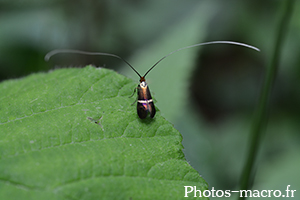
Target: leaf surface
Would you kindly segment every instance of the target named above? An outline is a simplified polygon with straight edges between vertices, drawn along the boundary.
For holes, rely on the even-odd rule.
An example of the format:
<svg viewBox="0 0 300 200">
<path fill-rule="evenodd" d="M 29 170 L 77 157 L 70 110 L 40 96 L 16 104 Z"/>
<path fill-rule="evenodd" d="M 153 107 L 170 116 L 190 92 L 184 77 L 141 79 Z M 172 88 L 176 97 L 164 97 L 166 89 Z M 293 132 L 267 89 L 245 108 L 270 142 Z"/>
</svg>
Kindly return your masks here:
<svg viewBox="0 0 300 200">
<path fill-rule="evenodd" d="M 82 69 L 62 69 L 46 73 L 34 74 L 22 79 L 6 81 L 0 84 L 0 195 L 1 199 L 127 199 L 184 199 L 184 186 L 196 186 L 198 190 L 207 190 L 207 184 L 200 176 L 186 161 L 183 154 L 182 137 L 176 129 L 157 112 L 154 119 L 148 118 L 144 120 L 139 119 L 136 113 L 136 106 L 130 106 L 136 97 L 128 98 L 132 93 L 136 85 L 133 81 L 110 70 L 88 66 Z"/>
</svg>

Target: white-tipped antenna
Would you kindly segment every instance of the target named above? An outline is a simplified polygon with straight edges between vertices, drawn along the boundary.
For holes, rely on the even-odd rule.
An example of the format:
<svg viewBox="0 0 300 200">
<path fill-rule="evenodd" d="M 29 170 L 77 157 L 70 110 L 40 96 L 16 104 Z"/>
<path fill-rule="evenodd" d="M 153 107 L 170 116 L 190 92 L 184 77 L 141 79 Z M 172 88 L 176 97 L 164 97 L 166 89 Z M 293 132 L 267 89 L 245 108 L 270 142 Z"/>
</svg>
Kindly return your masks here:
<svg viewBox="0 0 300 200">
<path fill-rule="evenodd" d="M 206 42 L 180 48 L 166 55 L 159 60 L 142 76 L 138 73 L 132 65 L 124 59 L 114 54 L 97 52 L 90 52 L 78 50 L 68 49 L 57 49 L 50 52 L 45 55 L 44 59 L 47 61 L 54 55 L 61 53 L 73 53 L 89 55 L 95 55 L 108 56 L 115 57 L 119 59 L 124 61 L 130 68 L 134 70 L 134 71 L 140 78 L 144 78 L 149 72 L 163 60 L 167 57 L 177 52 L 182 50 L 199 46 L 201 46 L 213 44 L 230 44 L 235 45 L 242 46 L 258 51 L 260 51 L 261 50 L 256 47 L 243 43 L 231 41 L 212 41 L 210 42 Z"/>
<path fill-rule="evenodd" d="M 55 55 L 61 53 L 74 53 L 88 55 L 95 55 L 108 56 L 115 57 L 125 62 L 129 67 L 133 69 L 140 78 L 142 77 L 135 69 L 131 64 L 121 57 L 117 55 L 108 53 L 94 52 L 90 52 L 78 50 L 68 49 L 58 49 L 51 51 L 45 55 L 44 59 L 45 61 L 49 61 L 50 58 Z"/>
<path fill-rule="evenodd" d="M 159 63 L 167 57 L 179 51 L 190 48 L 194 47 L 207 45 L 214 44 L 230 44 L 235 45 L 242 46 L 258 51 L 260 51 L 260 49 L 256 47 L 243 43 L 231 41 L 210 41 L 212 42 L 207 42 L 196 44 L 189 46 L 185 46 L 187 47 L 180 48 L 166 55 L 159 60 L 145 73 L 143 77 L 144 77 Z"/>
</svg>

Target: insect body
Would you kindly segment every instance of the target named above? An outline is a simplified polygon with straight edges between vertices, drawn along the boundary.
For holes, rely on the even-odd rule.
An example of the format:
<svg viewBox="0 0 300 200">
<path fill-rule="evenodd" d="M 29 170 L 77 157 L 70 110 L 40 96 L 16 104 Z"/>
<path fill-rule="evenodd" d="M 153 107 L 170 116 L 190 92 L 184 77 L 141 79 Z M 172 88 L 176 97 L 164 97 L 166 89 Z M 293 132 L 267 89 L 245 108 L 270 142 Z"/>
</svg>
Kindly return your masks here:
<svg viewBox="0 0 300 200">
<path fill-rule="evenodd" d="M 139 118 L 143 119 L 147 117 L 148 113 L 150 113 L 150 117 L 152 118 L 154 117 L 156 112 L 155 108 L 150 92 L 149 88 L 144 79 L 138 86 L 137 89 L 138 98 L 137 103 L 137 111 Z"/>
<path fill-rule="evenodd" d="M 259 49 L 250 45 L 242 43 L 230 41 L 211 41 L 213 42 L 209 42 L 201 43 L 185 47 L 178 49 L 170 53 L 163 57 L 159 60 L 142 76 L 138 73 L 136 69 L 132 66 L 125 60 L 119 56 L 115 55 L 115 54 L 96 52 L 89 52 L 77 50 L 67 49 L 60 49 L 54 50 L 45 55 L 45 59 L 47 62 L 50 58 L 50 57 L 56 54 L 61 53 L 76 53 L 90 55 L 98 55 L 115 57 L 120 59 L 124 61 L 140 78 L 140 83 L 136 89 L 137 89 L 137 95 L 138 93 L 137 102 L 137 112 L 138 116 L 142 119 L 146 118 L 149 113 L 152 119 L 155 115 L 156 111 L 150 92 L 149 88 L 145 80 L 146 75 L 159 63 L 164 59 L 174 53 L 182 50 L 194 47 L 212 44 L 221 44 L 221 43 L 237 45 L 242 46 L 253 49 L 257 51 L 261 51 Z"/>
</svg>

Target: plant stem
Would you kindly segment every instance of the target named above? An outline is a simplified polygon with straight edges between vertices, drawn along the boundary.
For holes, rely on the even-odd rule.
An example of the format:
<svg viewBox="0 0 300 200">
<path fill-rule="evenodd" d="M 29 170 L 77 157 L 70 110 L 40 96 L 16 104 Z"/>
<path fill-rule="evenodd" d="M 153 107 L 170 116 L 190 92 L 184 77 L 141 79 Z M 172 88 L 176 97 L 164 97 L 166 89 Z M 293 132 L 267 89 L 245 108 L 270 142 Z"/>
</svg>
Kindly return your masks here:
<svg viewBox="0 0 300 200">
<path fill-rule="evenodd" d="M 261 140 L 264 133 L 267 122 L 268 114 L 268 110 L 267 106 L 272 89 L 274 81 L 276 77 L 282 48 L 283 41 L 287 31 L 289 22 L 291 17 L 294 0 L 287 0 L 283 2 L 284 4 L 284 12 L 277 30 L 275 38 L 275 45 L 269 65 L 267 71 L 263 87 L 256 111 L 254 115 L 254 120 L 252 125 L 251 136 L 251 140 L 247 160 L 243 169 L 240 186 L 240 190 L 246 190 L 251 188 L 250 184 L 254 179 L 253 170 L 255 162 L 260 145 Z M 246 197 L 239 197 L 240 200 L 246 199 Z"/>
</svg>

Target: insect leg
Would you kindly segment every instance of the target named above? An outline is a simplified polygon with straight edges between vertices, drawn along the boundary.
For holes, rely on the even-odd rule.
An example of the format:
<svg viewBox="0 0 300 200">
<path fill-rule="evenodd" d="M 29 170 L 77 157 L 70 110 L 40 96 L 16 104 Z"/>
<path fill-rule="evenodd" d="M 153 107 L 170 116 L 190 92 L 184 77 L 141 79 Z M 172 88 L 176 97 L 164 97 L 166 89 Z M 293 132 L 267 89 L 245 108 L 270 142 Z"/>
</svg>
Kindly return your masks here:
<svg viewBox="0 0 300 200">
<path fill-rule="evenodd" d="M 128 97 L 131 98 L 135 93 L 137 88 L 137 86 L 134 90 L 133 94 L 130 96 Z"/>
<path fill-rule="evenodd" d="M 133 93 L 129 98 L 131 98 L 135 93 L 137 89 L 137 88 L 138 87 L 134 88 L 134 92 Z M 135 104 L 137 102 L 138 98 L 138 96 L 135 101 L 131 104 L 131 106 Z"/>
</svg>

